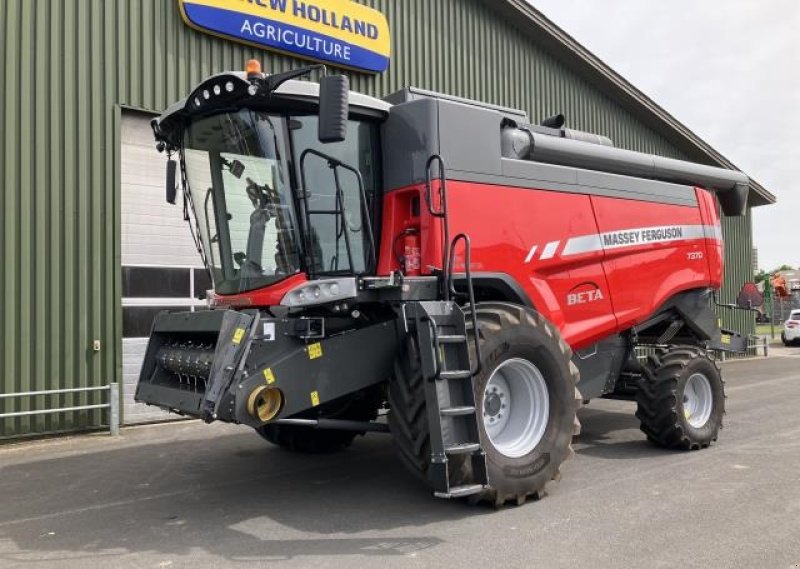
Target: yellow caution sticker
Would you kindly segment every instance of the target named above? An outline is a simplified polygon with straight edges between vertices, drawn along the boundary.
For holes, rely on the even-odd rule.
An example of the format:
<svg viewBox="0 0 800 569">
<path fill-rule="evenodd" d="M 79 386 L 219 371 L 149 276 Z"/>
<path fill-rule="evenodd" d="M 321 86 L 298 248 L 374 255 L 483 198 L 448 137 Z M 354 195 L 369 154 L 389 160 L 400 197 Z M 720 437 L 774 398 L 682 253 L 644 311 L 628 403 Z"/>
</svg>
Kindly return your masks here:
<svg viewBox="0 0 800 569">
<path fill-rule="evenodd" d="M 318 391 L 315 390 L 310 393 L 310 397 L 312 406 L 317 406 L 320 404 L 320 400 Z"/>
<path fill-rule="evenodd" d="M 727 345 L 731 343 L 731 337 L 728 335 L 722 335 L 721 338 L 721 343 Z"/>
<path fill-rule="evenodd" d="M 309 359 L 316 359 L 322 357 L 323 353 L 321 343 L 315 343 L 308 346 L 308 355 Z"/>
<path fill-rule="evenodd" d="M 271 368 L 267 368 L 263 370 L 263 374 L 265 378 L 267 384 L 273 384 L 276 380 L 275 376 Z"/>
<path fill-rule="evenodd" d="M 245 333 L 245 329 L 243 328 L 237 328 L 234 333 L 232 341 L 232 343 L 236 345 L 240 344 L 240 343 L 243 338 Z"/>
</svg>

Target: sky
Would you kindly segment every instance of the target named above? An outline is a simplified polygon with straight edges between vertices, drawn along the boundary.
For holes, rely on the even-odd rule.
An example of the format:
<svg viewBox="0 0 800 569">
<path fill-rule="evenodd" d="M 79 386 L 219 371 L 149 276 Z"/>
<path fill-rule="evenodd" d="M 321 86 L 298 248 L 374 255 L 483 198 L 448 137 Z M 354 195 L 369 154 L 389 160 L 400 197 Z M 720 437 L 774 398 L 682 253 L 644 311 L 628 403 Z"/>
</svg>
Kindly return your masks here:
<svg viewBox="0 0 800 569">
<path fill-rule="evenodd" d="M 777 197 L 778 204 L 753 209 L 754 244 L 758 249 L 759 267 L 768 270 L 782 264 L 800 266 L 800 0 L 528 0 L 533 5 L 574 38 Z"/>
</svg>

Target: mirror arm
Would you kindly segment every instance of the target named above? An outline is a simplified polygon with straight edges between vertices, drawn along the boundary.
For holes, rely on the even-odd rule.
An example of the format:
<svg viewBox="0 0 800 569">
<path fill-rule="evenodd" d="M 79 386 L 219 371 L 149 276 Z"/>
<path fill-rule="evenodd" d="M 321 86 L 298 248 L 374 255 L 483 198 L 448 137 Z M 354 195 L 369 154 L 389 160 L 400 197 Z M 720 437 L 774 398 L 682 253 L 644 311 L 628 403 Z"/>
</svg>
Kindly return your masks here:
<svg viewBox="0 0 800 569">
<path fill-rule="evenodd" d="M 262 82 L 263 86 L 267 94 L 272 93 L 286 81 L 309 74 L 314 71 L 321 70 L 323 76 L 327 74 L 327 69 L 325 65 L 321 64 L 318 64 L 267 76 Z"/>
</svg>

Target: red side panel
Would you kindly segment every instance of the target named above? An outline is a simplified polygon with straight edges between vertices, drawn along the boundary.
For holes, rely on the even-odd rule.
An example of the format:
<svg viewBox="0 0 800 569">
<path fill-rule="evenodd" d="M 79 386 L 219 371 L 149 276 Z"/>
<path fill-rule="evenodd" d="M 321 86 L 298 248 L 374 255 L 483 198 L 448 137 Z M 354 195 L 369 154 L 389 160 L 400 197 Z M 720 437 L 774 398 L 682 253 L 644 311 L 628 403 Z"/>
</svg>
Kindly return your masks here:
<svg viewBox="0 0 800 569">
<path fill-rule="evenodd" d="M 722 286 L 724 263 L 724 243 L 722 237 L 721 222 L 717 202 L 713 194 L 706 190 L 700 188 L 696 188 L 696 193 L 702 217 L 707 229 L 707 256 L 711 285 L 714 289 Z"/>
<path fill-rule="evenodd" d="M 507 273 L 525 288 L 534 305 L 558 326 L 567 342 L 576 347 L 588 345 L 612 333 L 617 326 L 602 265 L 603 251 L 597 250 L 566 258 L 562 256 L 567 236 L 574 235 L 595 234 L 597 230 L 589 196 L 585 195 L 458 182 L 449 182 L 448 197 L 452 235 L 463 232 L 470 235 L 472 242 L 472 271 Z M 463 270 L 463 256 L 458 255 L 455 270 Z"/>
<path fill-rule="evenodd" d="M 577 350 L 648 319 L 668 298 L 681 291 L 720 285 L 722 270 L 721 232 L 713 194 L 697 189 L 698 207 L 693 207 L 599 196 L 454 181 L 447 184 L 451 236 L 464 231 L 472 240 L 472 272 L 505 273 L 515 280 L 524 290 L 539 311 L 560 328 L 565 340 Z M 406 228 L 412 227 L 420 231 L 423 273 L 441 265 L 441 222 L 428 213 L 421 184 L 388 193 L 385 201 L 379 269 L 381 275 L 399 267 L 393 245 Z M 460 248 L 454 265 L 457 272 L 465 270 Z"/>
<path fill-rule="evenodd" d="M 589 196 L 576 194 L 513 188 L 484 184 L 450 181 L 447 186 L 451 237 L 463 231 L 470 236 L 472 244 L 472 272 L 505 272 L 521 285 L 537 308 L 560 328 L 566 341 L 577 347 L 588 345 L 614 332 L 617 326 L 602 265 L 603 250 L 596 250 L 565 257 L 561 255 L 569 235 L 598 234 Z M 442 267 L 440 222 L 428 214 L 421 185 L 390 192 L 385 200 L 379 272 L 385 274 L 399 266 L 392 245 L 406 227 L 420 227 L 423 273 L 428 266 Z M 456 273 L 464 270 L 463 251 L 460 247 L 455 262 Z M 420 201 L 419 216 L 414 204 L 415 196 Z"/>
<path fill-rule="evenodd" d="M 671 296 L 683 290 L 711 286 L 706 258 L 705 228 L 699 208 L 603 197 L 593 195 L 592 199 L 606 257 L 604 264 L 620 329 L 624 329 L 644 320 Z"/>
</svg>

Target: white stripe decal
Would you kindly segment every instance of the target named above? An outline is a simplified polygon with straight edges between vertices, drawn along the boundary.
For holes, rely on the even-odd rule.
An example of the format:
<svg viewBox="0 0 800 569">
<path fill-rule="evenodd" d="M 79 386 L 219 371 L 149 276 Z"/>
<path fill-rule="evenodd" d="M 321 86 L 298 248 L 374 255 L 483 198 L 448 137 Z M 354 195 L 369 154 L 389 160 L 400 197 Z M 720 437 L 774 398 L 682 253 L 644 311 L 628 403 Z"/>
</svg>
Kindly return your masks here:
<svg viewBox="0 0 800 569">
<path fill-rule="evenodd" d="M 571 238 L 567 242 L 562 255 L 564 256 L 650 244 L 684 240 L 709 239 L 722 240 L 721 229 L 713 225 L 674 225 L 672 226 L 654 226 L 613 231 L 599 234 L 592 234 Z"/>
<path fill-rule="evenodd" d="M 537 249 L 537 245 L 533 245 L 535 246 L 532 246 L 526 258 L 525 259 L 524 263 L 528 263 L 531 261 L 535 254 Z"/>
<path fill-rule="evenodd" d="M 572 238 L 568 240 L 562 253 L 562 256 L 566 256 L 583 253 L 602 250 L 602 241 L 599 234 L 593 234 Z"/>
<path fill-rule="evenodd" d="M 554 241 L 547 243 L 541 255 L 540 260 L 545 260 L 554 257 L 556 251 L 560 241 Z"/>
</svg>

